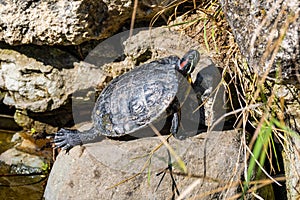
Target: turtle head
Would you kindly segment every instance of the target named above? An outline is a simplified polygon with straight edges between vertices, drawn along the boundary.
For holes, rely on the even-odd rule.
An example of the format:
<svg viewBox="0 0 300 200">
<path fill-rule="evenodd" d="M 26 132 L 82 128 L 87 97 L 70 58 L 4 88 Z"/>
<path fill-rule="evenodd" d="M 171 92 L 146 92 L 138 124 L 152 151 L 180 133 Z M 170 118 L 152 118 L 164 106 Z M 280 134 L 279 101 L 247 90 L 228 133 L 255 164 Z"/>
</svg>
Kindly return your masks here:
<svg viewBox="0 0 300 200">
<path fill-rule="evenodd" d="M 184 75 L 190 75 L 193 71 L 198 62 L 199 62 L 200 56 L 199 52 L 196 50 L 190 50 L 180 59 L 178 64 L 176 68 L 176 69 Z"/>
</svg>

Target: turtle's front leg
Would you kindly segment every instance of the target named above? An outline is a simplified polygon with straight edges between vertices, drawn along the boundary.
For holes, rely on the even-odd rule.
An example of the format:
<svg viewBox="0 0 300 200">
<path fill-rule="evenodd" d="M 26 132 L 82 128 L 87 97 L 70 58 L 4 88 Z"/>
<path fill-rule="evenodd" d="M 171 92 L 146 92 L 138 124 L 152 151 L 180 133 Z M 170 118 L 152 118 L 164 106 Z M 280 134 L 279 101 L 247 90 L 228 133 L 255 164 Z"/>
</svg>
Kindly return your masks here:
<svg viewBox="0 0 300 200">
<path fill-rule="evenodd" d="M 54 141 L 56 147 L 54 148 L 61 148 L 67 151 L 68 151 L 75 146 L 80 145 L 82 145 L 82 140 L 81 140 L 79 135 L 79 131 L 75 130 L 64 129 L 62 128 L 55 134 Z"/>
<path fill-rule="evenodd" d="M 67 151 L 68 151 L 75 146 L 90 143 L 98 142 L 104 139 L 106 137 L 102 135 L 93 127 L 91 129 L 81 132 L 77 130 L 61 129 L 55 134 L 54 141 L 56 148 L 61 148 Z"/>
<path fill-rule="evenodd" d="M 171 155 L 169 150 L 167 147 L 168 159 L 168 166 L 161 172 L 156 175 L 158 176 L 161 174 L 163 174 L 156 189 L 156 191 L 159 187 L 167 171 L 169 171 L 170 177 L 171 175 L 172 183 L 172 190 L 173 194 L 172 195 L 172 199 L 175 199 L 175 194 L 180 195 L 179 190 L 178 190 L 176 182 L 173 176 L 173 170 L 172 172 L 173 167 Z M 180 117 L 178 109 L 174 109 L 177 111 L 173 113 L 172 122 L 171 126 L 170 131 L 173 135 L 173 136 L 177 138 L 178 137 L 177 134 L 179 126 Z M 167 142 L 169 142 L 169 138 L 168 137 Z"/>
<path fill-rule="evenodd" d="M 173 135 L 173 136 L 177 138 L 177 134 L 179 126 L 179 116 L 178 112 L 175 112 L 173 115 L 172 122 L 171 126 L 170 131 Z M 180 139 L 179 137 L 178 139 Z"/>
</svg>

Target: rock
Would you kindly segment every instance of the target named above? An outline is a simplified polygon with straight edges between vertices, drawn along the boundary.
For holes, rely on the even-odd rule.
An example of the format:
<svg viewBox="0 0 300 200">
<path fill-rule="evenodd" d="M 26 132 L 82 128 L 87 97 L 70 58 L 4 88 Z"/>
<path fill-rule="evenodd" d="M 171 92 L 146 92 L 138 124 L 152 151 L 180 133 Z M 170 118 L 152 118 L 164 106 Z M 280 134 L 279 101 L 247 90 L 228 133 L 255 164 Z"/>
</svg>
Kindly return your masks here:
<svg viewBox="0 0 300 200">
<path fill-rule="evenodd" d="M 15 148 L 12 148 L 4 152 L 0 155 L 0 161 L 1 161 L 8 165 L 20 165 L 20 164 L 33 168 L 37 168 L 42 169 L 42 168 L 44 164 L 44 160 L 42 159 L 38 156 L 33 155 L 20 151 Z"/>
<path fill-rule="evenodd" d="M 38 112 L 34 112 L 23 110 L 16 110 L 14 115 L 14 119 L 16 123 L 24 129 L 26 130 L 30 130 L 32 129 L 38 132 L 52 133 L 57 132 L 58 128 L 64 126 L 68 124 L 71 124 L 72 118 L 71 106 L 70 103 L 66 103 L 68 104 L 62 106 L 59 108 L 52 111 Z"/>
<path fill-rule="evenodd" d="M 99 37 L 102 26 L 101 25 L 107 13 L 107 7 L 103 1 L 81 0 L 63 1 L 65 0 L 29 1 L 15 1 L 9 0 L 0 3 L 0 12 L 2 17 L 0 21 L 1 32 L 0 35 L 1 40 L 11 45 L 24 44 L 36 44 L 41 45 L 45 44 L 49 45 L 60 44 L 67 45 L 74 44 L 78 44 L 91 39 Z"/>
<path fill-rule="evenodd" d="M 300 164 L 299 166 L 300 160 L 300 156 L 298 152 L 299 152 L 300 142 L 299 136 L 290 136 L 286 135 L 288 142 L 285 143 L 286 150 L 287 151 L 283 152 L 284 166 L 286 175 L 286 179 L 287 195 L 288 199 L 291 200 L 299 198 L 299 193 L 300 185 L 299 183 L 300 179 L 299 175 L 300 169 Z"/>
<path fill-rule="evenodd" d="M 131 21 L 134 5 L 134 1 L 126 0 L 112 0 L 114 1 L 107 0 L 103 0 L 106 4 L 108 8 L 108 12 L 106 20 L 103 23 L 103 28 L 102 37 L 105 38 L 111 37 L 113 32 L 114 33 L 121 29 L 125 23 Z M 164 17 L 172 14 L 173 7 L 172 9 L 171 4 L 177 3 L 171 0 L 144 0 L 138 2 L 137 7 L 135 19 L 135 25 L 138 25 L 140 27 L 149 27 L 149 21 L 152 20 L 155 15 L 160 11 L 166 9 L 164 13 L 162 14 Z"/>
<path fill-rule="evenodd" d="M 46 133 L 43 132 L 39 133 L 35 132 L 31 131 L 18 131 L 12 136 L 10 141 L 7 141 L 7 145 L 6 143 L 2 144 L 9 147 L 3 150 L 7 150 L 0 156 L 0 161 L 1 161 L 10 166 L 15 165 L 15 166 L 20 165 L 24 165 L 25 168 L 36 168 L 42 170 L 46 162 L 47 163 L 51 163 L 53 159 L 53 150 L 51 146 L 51 139 L 46 138 Z"/>
<path fill-rule="evenodd" d="M 77 45 L 95 39 L 103 39 L 109 37 L 117 31 L 121 29 L 124 24 L 132 17 L 133 5 L 133 1 L 127 0 L 115 1 L 101 0 L 97 1 L 89 0 L 73 0 L 69 1 L 61 0 L 34 1 L 34 0 L 23 1 L 19 0 L 16 1 L 8 0 L 4 2 L 0 2 L 0 14 L 2 17 L 0 20 L 0 41 L 4 41 L 11 45 L 29 44 L 46 45 Z M 149 20 L 159 11 L 170 4 L 173 1 L 167 0 L 160 0 L 156 1 L 152 0 L 138 2 L 136 19 Z"/>
<path fill-rule="evenodd" d="M 22 141 L 22 137 L 20 133 L 21 132 L 17 132 L 14 134 L 13 135 L 10 142 L 13 143 L 21 142 Z"/>
<path fill-rule="evenodd" d="M 49 65 L 45 65 L 33 58 L 30 58 L 16 51 L 5 49 L 0 49 L 1 61 L 0 75 L 4 81 L 0 85 L 4 89 L 8 91 L 3 101 L 5 104 L 14 106 L 18 109 L 27 109 L 36 112 L 41 112 L 58 108 L 67 98 L 70 93 L 61 89 L 65 88 L 63 84 L 64 82 L 63 77 L 59 70 Z M 65 95 L 64 92 L 67 92 Z"/>
<path fill-rule="evenodd" d="M 148 153 L 161 143 L 158 138 L 144 138 L 130 141 L 118 141 L 106 139 L 100 142 L 86 145 L 83 147 L 78 146 L 71 149 L 69 153 L 60 152 L 55 162 L 50 174 L 44 195 L 45 199 L 146 199 L 170 199 L 172 195 L 172 182 L 168 172 L 160 185 L 156 191 L 161 176 L 155 175 L 167 166 L 168 157 L 164 146 L 154 153 L 148 166 L 146 162 L 149 157 Z M 170 144 L 184 161 L 191 177 L 185 176 L 181 173 L 175 162 L 173 164 L 173 174 L 179 190 L 182 195 L 187 188 L 192 189 L 187 194 L 186 198 L 207 199 L 218 199 L 229 198 L 238 192 L 237 187 L 234 183 L 240 180 L 242 171 L 243 157 L 239 156 L 240 142 L 240 133 L 233 131 L 226 131 L 222 132 L 214 132 L 181 141 L 174 139 L 170 139 Z M 219 192 L 213 192 L 214 189 L 221 188 L 226 185 L 230 187 Z M 128 180 L 118 185 L 114 185 L 124 180 Z M 204 171 L 206 171 L 206 178 L 203 179 Z M 130 179 L 133 175 L 138 175 L 134 178 Z M 141 171 L 144 165 L 145 167 L 144 171 Z M 171 160 L 175 161 L 173 155 Z"/>
<path fill-rule="evenodd" d="M 299 91 L 294 84 L 289 86 L 283 85 L 275 85 L 276 91 L 276 97 L 284 99 L 286 108 L 285 113 L 286 120 L 285 118 L 286 125 L 290 128 L 295 131 L 293 134 L 286 133 L 285 136 L 284 151 L 282 152 L 284 163 L 284 169 L 286 177 L 287 196 L 289 200 L 297 199 L 299 195 L 298 191 L 300 190 L 300 178 L 299 174 L 300 168 L 300 158 L 299 153 L 300 141 L 299 137 L 300 117 L 300 105 L 298 100 L 300 95 Z M 297 99 L 296 94 L 298 97 Z"/>
<path fill-rule="evenodd" d="M 275 97 L 278 99 L 284 100 L 285 104 L 285 109 L 284 118 L 287 126 L 293 130 L 299 133 L 300 125 L 300 106 L 299 102 L 300 92 L 299 87 L 298 89 L 296 85 L 288 84 L 276 84 L 274 85 Z M 274 107 L 278 113 L 282 112 L 279 107 Z"/>
<path fill-rule="evenodd" d="M 133 60 L 135 60 L 137 64 L 147 61 L 147 60 L 160 58 L 171 55 L 176 55 L 182 57 L 188 50 L 192 49 L 196 49 L 203 55 L 205 51 L 201 48 L 199 43 L 188 36 L 182 35 L 178 31 L 173 31 L 166 27 L 161 27 L 159 28 L 153 28 L 150 30 L 142 30 L 130 38 L 124 41 L 124 54 L 129 57 Z M 200 64 L 197 65 L 200 66 Z"/>
<path fill-rule="evenodd" d="M 86 62 L 100 67 L 107 72 L 113 77 L 115 77 L 131 69 L 144 63 L 150 62 L 157 59 L 172 55 L 176 55 L 182 57 L 185 53 L 191 49 L 196 49 L 201 52 L 201 59 L 193 74 L 193 80 L 195 80 L 198 72 L 206 66 L 212 64 L 213 64 L 199 43 L 191 38 L 180 34 L 179 32 L 170 30 L 166 27 L 162 27 L 160 28 L 152 28 L 151 30 L 143 28 L 137 28 L 133 30 L 133 34 L 130 38 L 129 35 L 130 31 L 125 31 L 117 34 L 101 42 L 91 51 L 89 53 L 85 59 Z"/>
<path fill-rule="evenodd" d="M 300 10 L 299 1 L 295 0 L 281 1 L 275 1 L 271 2 L 261 1 L 254 2 L 248 1 L 247 2 L 238 0 L 239 1 L 231 0 L 227 1 L 221 0 L 222 8 L 233 31 L 233 33 L 242 53 L 246 57 L 249 66 L 252 72 L 256 72 L 261 75 L 270 69 L 269 77 L 274 77 L 278 71 L 278 63 L 280 66 L 281 75 L 284 80 L 294 84 L 298 82 L 298 87 L 300 87 L 299 80 L 299 74 L 300 53 L 299 30 L 300 19 L 299 14 Z"/>
<path fill-rule="evenodd" d="M 57 61 L 51 65 L 50 64 L 48 59 L 48 64 L 38 61 L 39 58 L 32 58 L 13 50 L 4 49 L 0 49 L 1 62 L 0 67 L 0 77 L 3 79 L 0 83 L 1 88 L 7 91 L 6 95 L 3 100 L 5 104 L 14 106 L 18 109 L 22 110 L 23 109 L 35 112 L 40 112 L 51 111 L 58 108 L 64 104 L 73 92 L 91 87 L 101 83 L 105 80 L 106 76 L 103 71 L 96 67 L 86 63 L 82 63 L 74 64 L 75 66 L 71 68 L 63 68 L 61 67 L 67 60 L 72 67 L 74 62 L 78 60 L 74 58 L 68 58 L 69 55 L 65 54 L 65 59 L 57 66 Z M 45 54 L 51 56 L 62 52 L 57 49 L 48 49 Z M 47 49 L 41 49 L 45 51 Z"/>
<path fill-rule="evenodd" d="M 16 111 L 14 115 L 14 118 L 18 125 L 26 129 L 34 128 L 37 132 L 44 132 L 51 133 L 57 131 L 57 127 L 61 127 L 72 123 L 72 106 L 70 103 L 70 96 L 76 92 L 84 91 L 89 88 L 93 88 L 104 83 L 107 78 L 107 73 L 95 66 L 84 62 L 77 62 L 78 60 L 69 54 L 59 49 L 34 46 L 25 46 L 19 47 L 17 51 L 3 47 L 5 48 L 0 50 L 1 61 L 0 66 L 0 87 L 4 92 L 3 104 L 16 107 Z"/>
</svg>

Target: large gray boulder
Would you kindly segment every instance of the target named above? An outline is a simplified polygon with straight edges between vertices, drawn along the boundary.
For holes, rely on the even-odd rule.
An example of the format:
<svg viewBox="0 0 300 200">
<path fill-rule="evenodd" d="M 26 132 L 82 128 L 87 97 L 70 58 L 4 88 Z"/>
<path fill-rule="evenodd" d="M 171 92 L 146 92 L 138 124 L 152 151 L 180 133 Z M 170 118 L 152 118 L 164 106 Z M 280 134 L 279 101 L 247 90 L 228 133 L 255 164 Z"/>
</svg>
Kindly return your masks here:
<svg viewBox="0 0 300 200">
<path fill-rule="evenodd" d="M 165 146 L 163 146 L 152 155 L 151 162 L 147 164 L 148 154 L 162 142 L 157 138 L 144 138 L 131 141 L 118 141 L 106 139 L 100 142 L 72 148 L 69 153 L 64 152 L 60 152 L 55 162 L 50 174 L 44 196 L 46 200 L 63 199 L 170 199 L 172 195 L 172 182 L 169 174 L 167 173 L 160 186 L 155 190 L 161 177 L 155 174 L 167 168 L 168 158 Z M 174 157 L 172 157 L 174 177 L 176 181 L 179 191 L 183 194 L 187 192 L 186 197 L 200 199 L 223 199 L 231 197 L 238 192 L 236 183 L 240 180 L 243 168 L 243 157 L 240 153 L 240 133 L 236 131 L 225 131 L 223 132 L 212 132 L 182 141 L 171 138 L 170 145 L 183 160 L 186 165 L 189 175 L 183 175 L 174 161 Z M 125 180 L 128 180 L 116 186 L 114 185 Z M 135 178 L 131 179 L 129 178 L 137 174 Z M 145 165 L 144 171 L 141 171 Z M 221 187 L 225 187 L 218 191 Z"/>
</svg>

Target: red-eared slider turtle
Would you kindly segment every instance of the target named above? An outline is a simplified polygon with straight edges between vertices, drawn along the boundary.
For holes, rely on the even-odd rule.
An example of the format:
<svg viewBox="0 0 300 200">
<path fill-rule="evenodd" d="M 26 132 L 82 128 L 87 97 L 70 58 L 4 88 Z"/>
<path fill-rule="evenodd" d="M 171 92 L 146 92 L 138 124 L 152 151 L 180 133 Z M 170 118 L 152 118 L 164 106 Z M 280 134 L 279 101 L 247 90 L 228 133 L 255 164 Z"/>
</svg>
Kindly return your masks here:
<svg viewBox="0 0 300 200">
<path fill-rule="evenodd" d="M 180 88 L 179 81 L 178 72 L 185 77 L 191 74 L 199 60 L 199 52 L 195 50 L 190 50 L 184 55 L 182 59 L 176 56 L 171 56 L 154 61 L 140 66 L 112 80 L 106 88 L 101 93 L 96 102 L 92 115 L 93 127 L 89 130 L 82 132 L 75 130 L 62 129 L 56 133 L 54 140 L 55 146 L 68 150 L 77 145 L 94 142 L 102 135 L 116 137 L 131 133 L 140 129 L 160 118 L 167 109 L 172 110 L 172 123 L 170 131 L 174 136 L 180 139 L 176 134 L 178 130 L 179 122 L 178 106 L 174 103 L 177 93 Z"/>
</svg>

